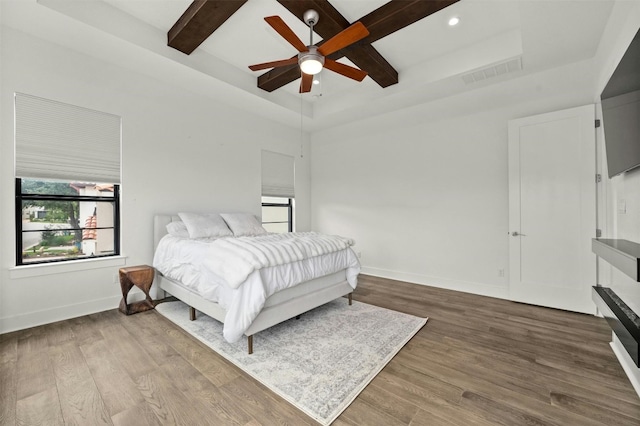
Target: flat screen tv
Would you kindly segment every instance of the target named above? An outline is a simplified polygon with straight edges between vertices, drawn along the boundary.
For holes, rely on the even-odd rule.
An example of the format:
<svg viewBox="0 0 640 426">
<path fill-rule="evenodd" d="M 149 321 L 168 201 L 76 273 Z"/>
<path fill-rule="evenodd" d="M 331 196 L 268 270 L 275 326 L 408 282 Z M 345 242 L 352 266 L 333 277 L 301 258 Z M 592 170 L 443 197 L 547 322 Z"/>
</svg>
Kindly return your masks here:
<svg viewBox="0 0 640 426">
<path fill-rule="evenodd" d="M 605 144 L 608 172 L 610 178 L 634 168 L 640 166 L 640 90 L 602 100 L 603 122 L 605 137 Z"/>
<path fill-rule="evenodd" d="M 608 174 L 610 178 L 640 166 L 640 31 L 638 31 L 603 91 L 601 95 L 602 103 L 602 122 L 604 130 Z"/>
</svg>

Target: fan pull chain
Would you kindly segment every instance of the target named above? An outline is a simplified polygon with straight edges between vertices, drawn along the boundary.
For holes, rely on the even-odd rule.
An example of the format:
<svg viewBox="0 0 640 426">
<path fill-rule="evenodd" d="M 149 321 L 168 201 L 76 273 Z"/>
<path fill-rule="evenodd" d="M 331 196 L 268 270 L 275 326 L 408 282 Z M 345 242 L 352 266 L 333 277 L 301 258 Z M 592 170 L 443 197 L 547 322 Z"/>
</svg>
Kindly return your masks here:
<svg viewBox="0 0 640 426">
<path fill-rule="evenodd" d="M 302 94 L 300 94 L 300 158 L 304 158 L 303 155 L 303 101 Z"/>
</svg>

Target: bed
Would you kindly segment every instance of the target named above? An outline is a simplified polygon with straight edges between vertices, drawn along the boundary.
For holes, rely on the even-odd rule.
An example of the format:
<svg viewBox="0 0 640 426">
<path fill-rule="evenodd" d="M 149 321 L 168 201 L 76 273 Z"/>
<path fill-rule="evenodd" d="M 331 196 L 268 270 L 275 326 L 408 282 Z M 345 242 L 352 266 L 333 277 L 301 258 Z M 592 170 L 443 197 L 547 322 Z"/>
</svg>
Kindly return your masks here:
<svg viewBox="0 0 640 426">
<path fill-rule="evenodd" d="M 173 273 L 171 269 L 157 265 L 158 258 L 174 258 L 172 253 L 158 253 L 159 246 L 168 243 L 174 236 L 168 235 L 167 226 L 175 225 L 182 219 L 176 215 L 155 215 L 154 220 L 154 265 L 156 269 L 155 282 L 158 288 L 182 301 L 190 307 L 189 311 L 190 319 L 195 320 L 197 310 L 223 323 L 225 340 L 235 341 L 242 336 L 247 336 L 248 353 L 253 353 L 253 335 L 281 322 L 296 317 L 308 311 L 338 298 L 346 296 L 351 305 L 351 294 L 357 284 L 357 277 L 360 267 L 357 257 L 350 247 L 339 253 L 340 260 L 330 262 L 334 270 L 321 271 L 309 262 L 326 263 L 325 255 L 299 261 L 294 264 L 262 269 L 253 274 L 237 288 L 231 289 L 226 286 L 218 286 L 215 291 L 209 291 L 208 281 L 220 281 L 216 275 L 205 274 L 200 271 L 181 276 Z M 255 292 L 260 293 L 258 300 L 245 303 L 242 299 Z M 289 269 L 293 266 L 303 266 L 304 274 L 296 273 L 297 269 Z M 273 284 L 277 290 L 264 290 L 265 295 L 260 292 Z M 245 305 L 249 306 L 249 313 L 241 312 Z M 193 260 L 193 256 L 188 260 L 194 264 L 202 260 Z M 282 285 L 278 280 L 289 282 Z M 183 240 L 182 244 L 192 244 Z M 191 281 L 198 281 L 196 285 Z"/>
</svg>

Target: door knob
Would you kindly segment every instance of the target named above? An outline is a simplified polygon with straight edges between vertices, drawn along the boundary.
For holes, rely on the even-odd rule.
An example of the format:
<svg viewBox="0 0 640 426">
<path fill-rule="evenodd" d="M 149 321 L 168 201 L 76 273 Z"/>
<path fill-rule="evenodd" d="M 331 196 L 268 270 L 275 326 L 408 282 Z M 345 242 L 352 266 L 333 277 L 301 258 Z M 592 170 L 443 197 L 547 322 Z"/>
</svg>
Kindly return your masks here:
<svg viewBox="0 0 640 426">
<path fill-rule="evenodd" d="M 527 236 L 524 234 L 522 234 L 516 231 L 514 231 L 510 234 L 515 237 L 518 236 Z"/>
</svg>

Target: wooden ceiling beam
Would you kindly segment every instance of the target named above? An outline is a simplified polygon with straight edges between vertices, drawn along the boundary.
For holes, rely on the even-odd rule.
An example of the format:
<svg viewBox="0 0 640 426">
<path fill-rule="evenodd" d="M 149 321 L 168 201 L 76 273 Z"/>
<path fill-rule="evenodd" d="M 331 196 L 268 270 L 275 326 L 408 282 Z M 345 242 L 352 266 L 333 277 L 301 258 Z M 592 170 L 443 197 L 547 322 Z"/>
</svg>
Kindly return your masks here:
<svg viewBox="0 0 640 426">
<path fill-rule="evenodd" d="M 186 54 L 190 54 L 243 5 L 248 0 L 195 0 L 187 9 L 168 32 L 168 45 Z"/>
<path fill-rule="evenodd" d="M 392 0 L 370 13 L 359 19 L 367 28 L 371 34 L 362 42 L 372 43 L 410 25 L 459 1 L 459 0 Z"/>
<path fill-rule="evenodd" d="M 369 76 L 383 88 L 398 83 L 398 73 L 388 61 L 370 44 L 358 42 L 340 51 L 339 56 L 329 55 L 333 59 L 339 59 L 344 56 L 361 69 L 367 71 Z M 277 1 L 293 14 L 302 20 L 304 12 L 310 9 L 315 9 L 320 15 L 319 21 L 314 27 L 314 32 L 320 35 L 326 41 L 352 24 L 345 18 L 326 0 L 279 0 Z M 289 83 L 300 77 L 299 72 L 295 73 L 292 69 L 287 69 L 280 72 L 273 70 L 258 77 L 258 87 L 268 91 L 272 91 Z M 302 39 L 307 44 L 308 39 Z"/>
<path fill-rule="evenodd" d="M 392 0 L 358 20 L 366 26 L 370 33 L 368 37 L 328 57 L 335 60 L 345 56 L 360 68 L 368 72 L 370 77 L 383 88 L 398 83 L 398 73 L 371 44 L 376 41 L 434 13 L 460 0 Z M 192 52 L 244 4 L 248 0 L 195 0 L 168 32 L 168 45 L 187 54 Z M 324 39 L 329 39 L 351 24 L 326 0 L 277 0 L 286 8 L 301 19 L 307 9 L 316 9 L 322 17 L 313 29 Z M 291 82 L 300 77 L 298 64 L 286 67 L 276 68 L 258 77 L 258 87 L 270 92 Z"/>
<path fill-rule="evenodd" d="M 387 87 L 398 82 L 398 73 L 371 44 L 434 13 L 460 0 L 392 0 L 379 8 L 359 19 L 369 30 L 370 35 L 364 39 L 338 52 L 341 55 L 337 58 L 332 55 L 332 59 L 337 59 L 341 56 L 345 56 L 360 68 L 368 72 L 370 77 L 382 87 Z M 320 19 L 314 30 L 325 39 L 329 38 L 341 31 L 350 24 L 327 0 L 278 0 L 283 6 L 301 19 L 305 11 L 309 9 L 316 9 L 320 14 Z M 268 91 L 272 91 L 289 83 L 300 77 L 296 65 L 286 69 L 275 69 L 258 77 L 258 87 Z"/>
<path fill-rule="evenodd" d="M 275 68 L 257 77 L 258 87 L 268 92 L 271 92 L 301 77 L 299 65 L 294 65 Z"/>
<path fill-rule="evenodd" d="M 399 83 L 398 72 L 388 62 L 371 44 L 364 43 L 360 44 L 356 43 L 343 49 L 339 54 L 340 57 L 345 56 L 359 68 L 367 72 L 369 76 L 380 86 L 383 88 Z"/>
<path fill-rule="evenodd" d="M 315 32 L 321 35 L 325 39 L 329 38 L 348 27 L 351 24 L 330 4 L 328 0 L 276 0 L 283 6 L 303 22 L 303 15 L 307 10 L 312 9 L 316 10 L 319 14 L 319 21 L 314 26 Z M 308 43 L 308 34 L 305 34 L 304 43 Z"/>
</svg>

